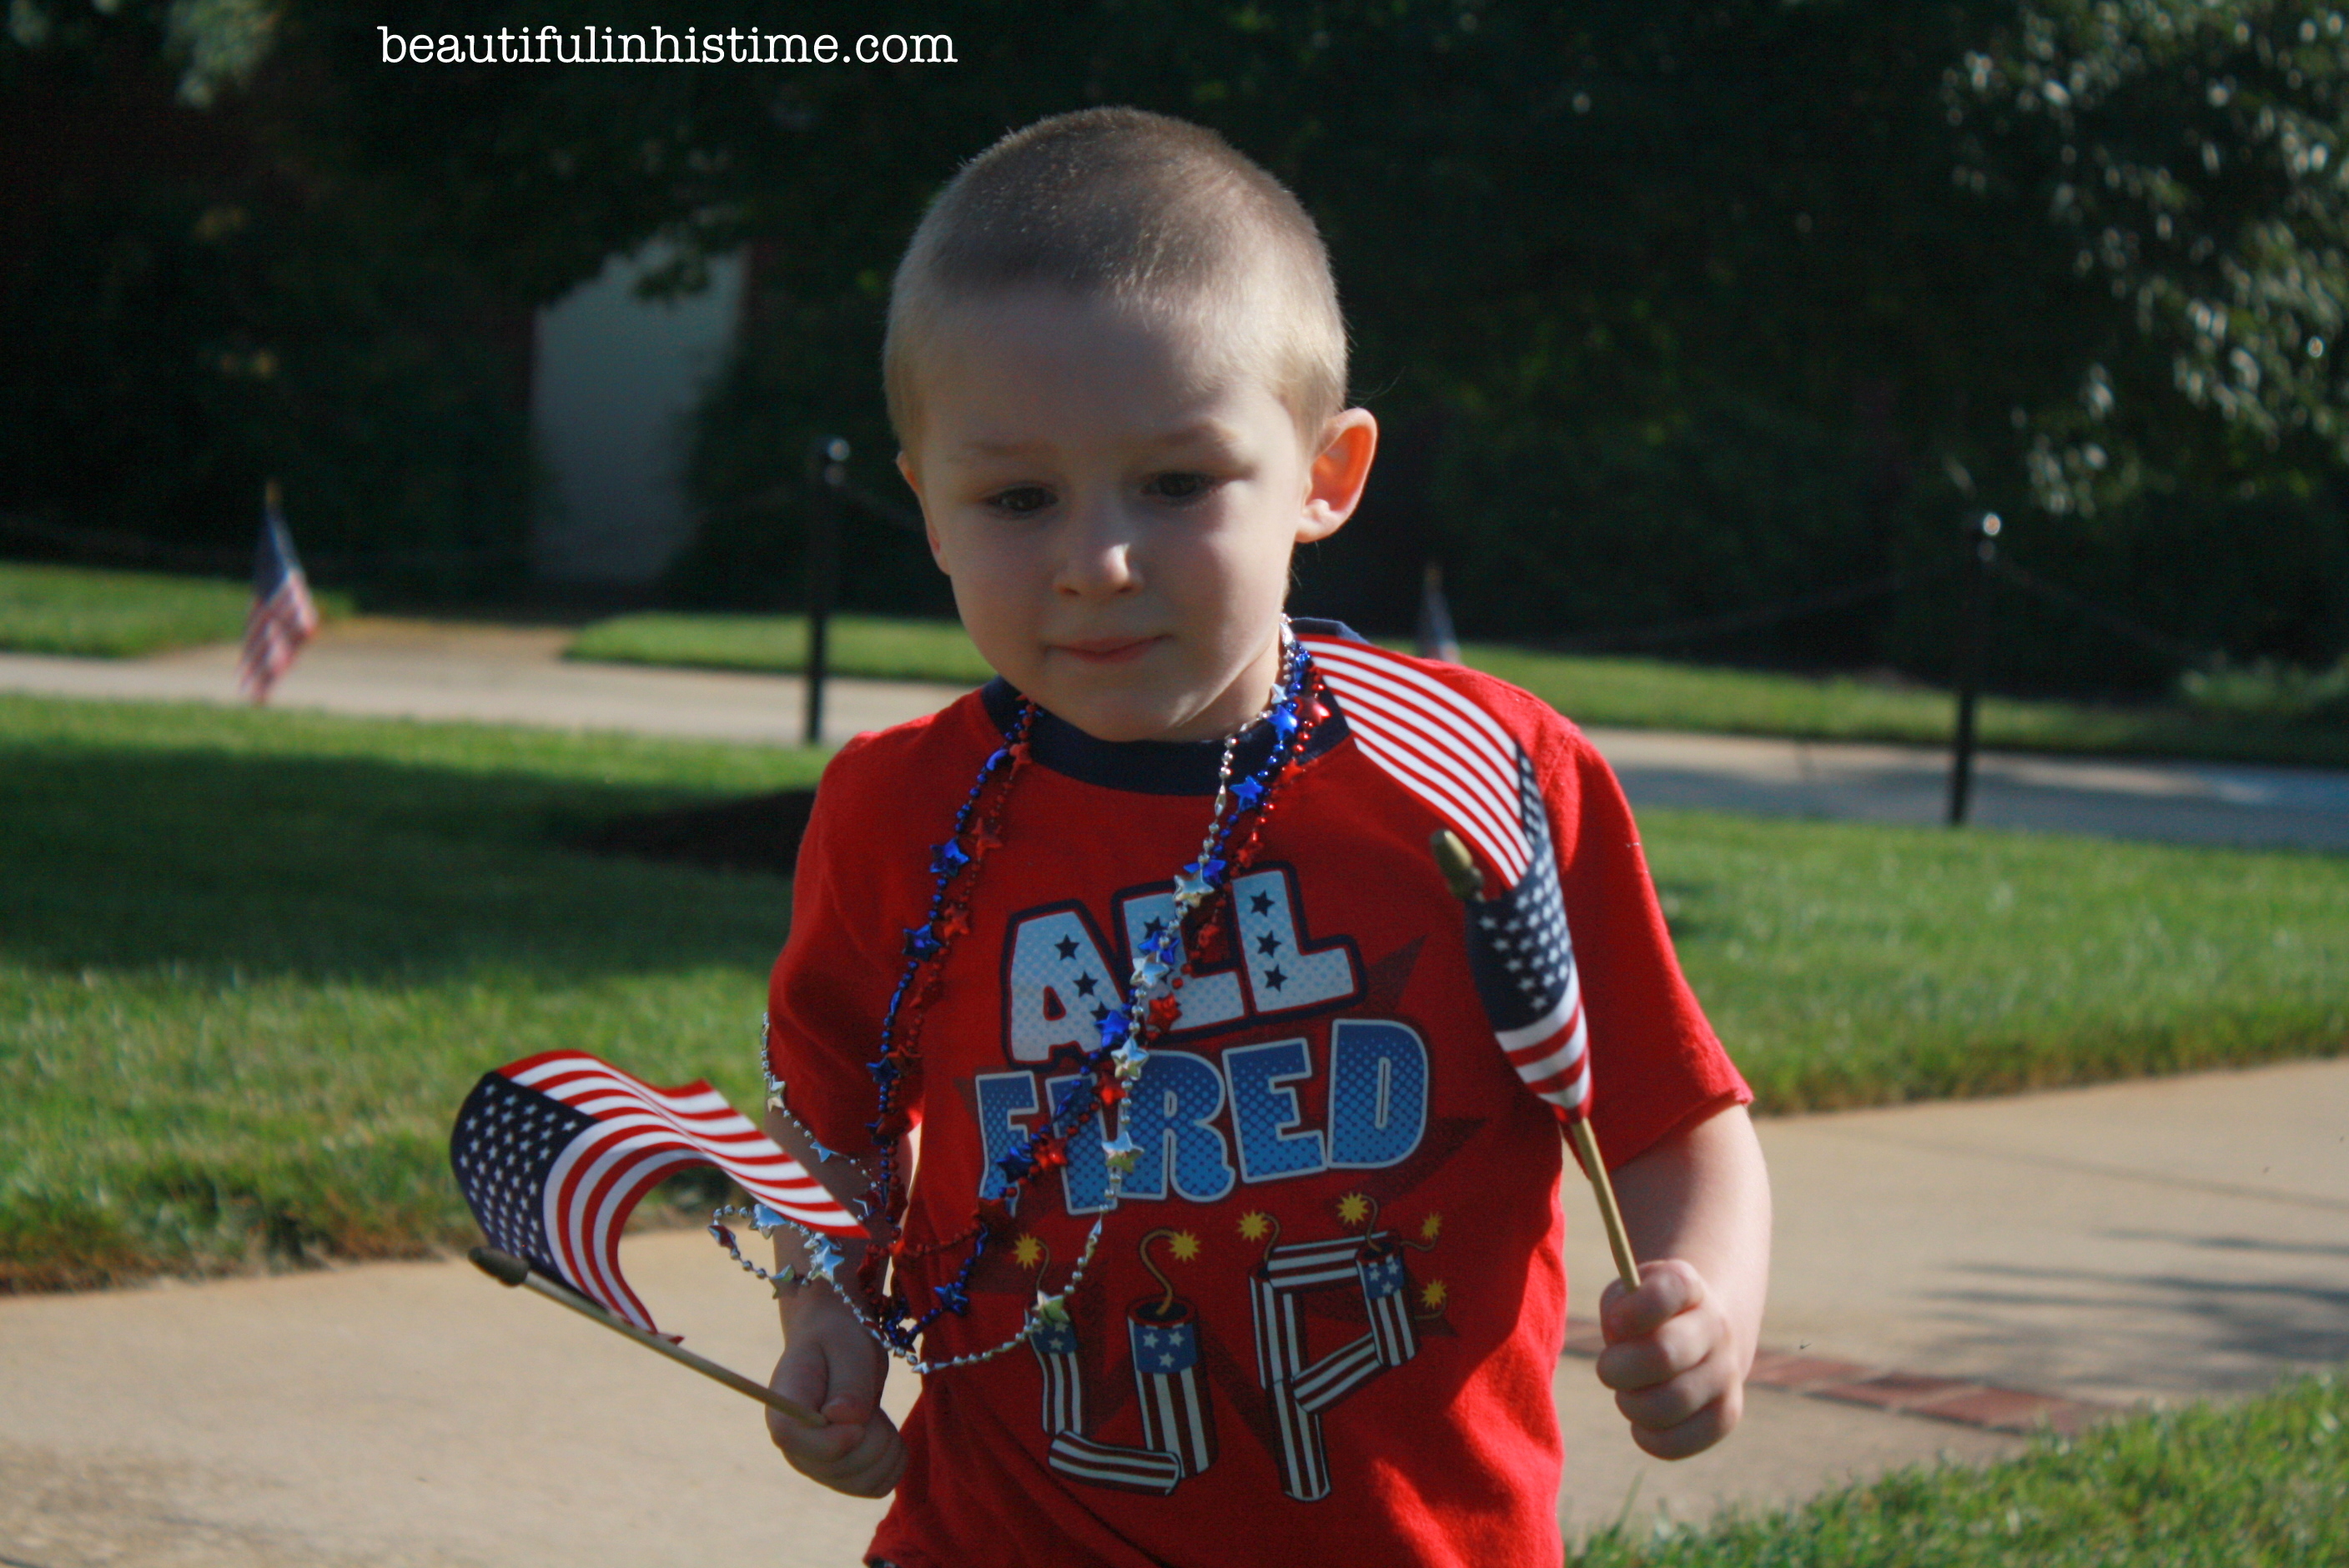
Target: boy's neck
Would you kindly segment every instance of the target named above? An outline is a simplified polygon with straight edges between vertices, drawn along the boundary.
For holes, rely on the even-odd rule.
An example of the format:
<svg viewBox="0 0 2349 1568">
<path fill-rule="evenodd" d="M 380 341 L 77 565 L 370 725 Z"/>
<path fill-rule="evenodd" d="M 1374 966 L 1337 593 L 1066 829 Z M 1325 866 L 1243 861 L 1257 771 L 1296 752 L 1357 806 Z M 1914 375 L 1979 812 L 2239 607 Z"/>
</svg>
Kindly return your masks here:
<svg viewBox="0 0 2349 1568">
<path fill-rule="evenodd" d="M 1053 771 L 1092 784 L 1143 794 L 1214 796 L 1224 747 L 1223 739 L 1106 741 L 1099 738 L 1040 707 L 1030 738 L 1032 758 Z M 1234 754 L 1234 770 L 1244 773 L 1258 764 L 1274 740 L 1270 727 L 1259 721 L 1243 733 Z M 980 693 L 990 720 L 1000 728 L 1011 721 L 1021 695 L 999 676 Z M 1301 761 L 1319 756 L 1347 738 L 1343 716 L 1334 711 L 1312 733 Z M 1297 634 L 1362 639 L 1340 622 L 1297 618 L 1292 624 Z"/>
</svg>

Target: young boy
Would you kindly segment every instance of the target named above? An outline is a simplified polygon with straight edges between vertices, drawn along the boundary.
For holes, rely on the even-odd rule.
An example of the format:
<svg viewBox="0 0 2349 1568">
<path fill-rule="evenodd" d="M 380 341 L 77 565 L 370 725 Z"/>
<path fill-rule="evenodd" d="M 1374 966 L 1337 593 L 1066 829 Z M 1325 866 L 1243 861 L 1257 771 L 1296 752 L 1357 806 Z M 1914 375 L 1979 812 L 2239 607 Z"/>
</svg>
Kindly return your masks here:
<svg viewBox="0 0 2349 1568">
<path fill-rule="evenodd" d="M 1682 980 L 1613 776 L 1579 734 L 1534 697 L 1472 671 L 1381 653 L 1330 624 L 1288 631 L 1281 612 L 1293 546 L 1339 529 L 1360 500 L 1376 442 L 1372 416 L 1344 405 L 1344 335 L 1321 242 L 1289 192 L 1206 130 L 1125 109 L 1050 119 L 1007 139 L 960 172 L 925 218 L 895 277 L 885 363 L 901 460 L 970 635 L 1001 678 L 932 717 L 852 742 L 829 768 L 799 861 L 793 922 L 770 997 L 771 1130 L 846 1196 L 864 1195 L 877 1240 L 823 1284 L 779 1286 L 787 1346 L 773 1383 L 833 1424 L 771 1427 L 792 1464 L 844 1492 L 896 1495 L 871 1559 L 895 1564 L 1544 1563 L 1561 1560 L 1552 1374 L 1564 1332 L 1558 1106 L 1595 1078 L 1595 1123 L 1645 1270 L 1637 1292 L 1608 1286 L 1599 1374 L 1649 1453 L 1692 1454 L 1733 1428 L 1764 1302 L 1768 1191 L 1738 1078 Z M 879 1410 L 885 1337 L 929 1373 L 903 1434 Z M 1465 916 L 1428 848 L 1440 829 L 1471 844 L 1488 899 Z M 1564 929 L 1509 949 L 1490 917 L 1563 891 Z"/>
</svg>

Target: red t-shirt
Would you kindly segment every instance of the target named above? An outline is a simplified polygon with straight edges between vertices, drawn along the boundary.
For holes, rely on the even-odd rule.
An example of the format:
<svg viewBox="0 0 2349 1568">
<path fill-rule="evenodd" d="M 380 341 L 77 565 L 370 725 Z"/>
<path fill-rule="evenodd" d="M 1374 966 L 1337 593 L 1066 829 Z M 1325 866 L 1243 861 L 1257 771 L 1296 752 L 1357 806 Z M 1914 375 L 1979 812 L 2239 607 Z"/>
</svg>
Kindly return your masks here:
<svg viewBox="0 0 2349 1568">
<path fill-rule="evenodd" d="M 1471 975 L 1462 913 L 1426 849 L 1444 815 L 1379 755 L 1368 694 L 1353 717 L 1333 680 L 1330 717 L 1284 782 L 1255 858 L 1233 883 L 1232 941 L 1192 969 L 1174 1030 L 1156 1040 L 1122 1119 L 1143 1149 L 1067 1324 L 988 1362 L 932 1375 L 905 1427 L 910 1463 L 871 1553 L 908 1568 L 966 1564 L 1555 1564 L 1560 1445 L 1550 1390 L 1565 1319 L 1558 1124 L 1503 1057 Z M 1172 914 L 1173 873 L 1199 852 L 1218 748 L 1101 741 L 1040 714 L 1030 764 L 1019 772 L 924 1028 L 920 1163 L 905 1222 L 913 1249 L 967 1229 L 995 1170 L 1099 1035 L 1092 1010 L 1123 1001 L 1134 944 Z M 877 1030 L 934 884 L 929 861 L 1016 701 L 1001 682 L 926 719 L 855 740 L 827 769 L 800 857 L 792 934 L 772 978 L 769 1061 L 792 1112 L 831 1149 L 870 1150 Z M 1391 656 L 1395 672 L 1438 681 L 1481 709 L 1532 758 L 1548 810 L 1591 1044 L 1596 1131 L 1612 1166 L 1700 1114 L 1750 1098 L 1679 973 L 1619 787 L 1594 748 L 1543 702 L 1474 671 Z M 1107 1184 L 1097 1135 L 1078 1134 L 1067 1167 L 1037 1181 L 972 1278 L 968 1315 L 942 1317 L 924 1343 L 931 1360 L 992 1347 L 1018 1331 L 1039 1290 L 1061 1291 Z M 907 1273 L 916 1311 L 966 1255 L 958 1246 Z"/>
</svg>

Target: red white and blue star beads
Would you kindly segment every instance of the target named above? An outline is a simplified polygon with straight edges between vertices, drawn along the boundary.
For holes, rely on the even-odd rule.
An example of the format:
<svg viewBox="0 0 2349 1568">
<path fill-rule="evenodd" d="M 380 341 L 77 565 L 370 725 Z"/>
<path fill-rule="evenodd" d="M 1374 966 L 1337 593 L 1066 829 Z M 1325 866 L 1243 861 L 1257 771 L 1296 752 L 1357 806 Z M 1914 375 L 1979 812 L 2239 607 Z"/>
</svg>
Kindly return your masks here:
<svg viewBox="0 0 2349 1568">
<path fill-rule="evenodd" d="M 1265 711 L 1225 741 L 1209 822 L 1196 859 L 1179 869 L 1174 897 L 1181 919 L 1137 945 L 1124 1001 L 1102 1015 L 1097 1046 L 1084 1057 L 1083 1071 L 1060 1087 L 1044 1126 L 997 1159 L 1000 1192 L 980 1205 L 965 1230 L 926 1248 L 908 1248 L 900 1227 L 907 1198 L 898 1150 L 912 1120 L 905 1109 L 920 1093 L 920 1027 L 957 937 L 968 931 L 972 894 L 988 851 L 1000 845 L 1003 810 L 1029 755 L 1037 707 L 1023 697 L 959 808 L 947 838 L 931 850 L 932 892 L 925 920 L 904 934 L 905 966 L 884 1015 L 878 1052 L 869 1066 L 876 1087 L 876 1116 L 867 1126 L 877 1151 L 864 1212 L 884 1221 L 885 1238 L 870 1246 L 853 1288 L 838 1279 L 836 1253 L 809 1270 L 832 1281 L 884 1346 L 922 1372 L 989 1359 L 1067 1320 L 1065 1300 L 1081 1285 L 1098 1250 L 1103 1226 L 1142 1151 L 1123 1128 L 1113 1136 L 1095 1125 L 1143 1073 L 1153 1040 L 1175 1024 L 1195 948 L 1207 944 L 1228 913 L 1218 901 L 1251 856 L 1288 764 L 1302 752 L 1321 705 L 1307 700 L 1313 662 L 1283 624 L 1281 672 Z M 919 1357 L 919 1337 L 944 1315 L 968 1312 L 971 1279 L 989 1243 L 1037 1178 L 1069 1163 L 1068 1144 L 1091 1128 L 1100 1139 L 1110 1178 L 1105 1203 L 1058 1292 L 1041 1289 L 1019 1332 L 989 1350 L 933 1361 Z M 918 1313 L 904 1295 L 905 1264 L 959 1247 L 968 1250 Z M 1239 742 L 1262 723 L 1273 740 L 1261 762 L 1237 780 L 1232 776 Z M 768 1214 L 752 1214 L 755 1228 L 771 1232 Z M 769 1083 L 779 1105 L 781 1085 Z"/>
</svg>

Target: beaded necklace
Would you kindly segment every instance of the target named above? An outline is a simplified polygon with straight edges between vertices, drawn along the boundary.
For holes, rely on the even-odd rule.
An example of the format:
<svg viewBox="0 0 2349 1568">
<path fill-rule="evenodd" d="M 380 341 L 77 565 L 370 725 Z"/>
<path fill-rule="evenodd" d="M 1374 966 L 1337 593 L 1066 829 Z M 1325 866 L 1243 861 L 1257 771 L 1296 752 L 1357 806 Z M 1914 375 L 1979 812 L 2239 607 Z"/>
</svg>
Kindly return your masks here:
<svg viewBox="0 0 2349 1568">
<path fill-rule="evenodd" d="M 1108 1177 L 1103 1204 L 1059 1291 L 1038 1294 L 1018 1333 L 985 1351 L 931 1361 L 919 1357 L 916 1342 L 942 1315 L 967 1314 L 970 1281 L 990 1243 L 1009 1228 L 1020 1194 L 1046 1173 L 1068 1164 L 1068 1143 L 1119 1102 L 1145 1069 L 1150 1043 L 1175 1025 L 1193 955 L 1226 936 L 1230 883 L 1252 859 L 1290 761 L 1303 751 L 1327 705 L 1305 696 L 1318 676 L 1283 618 L 1280 672 L 1267 707 L 1225 739 L 1214 801 L 1198 854 L 1174 878 L 1177 920 L 1138 944 L 1124 999 L 1099 1020 L 1099 1043 L 1057 1092 L 1045 1124 L 997 1160 L 999 1195 L 980 1202 L 965 1230 L 926 1248 L 908 1248 L 901 1226 L 907 1196 L 897 1155 L 912 1122 L 905 1105 L 920 1091 L 920 1032 L 955 938 L 968 932 L 973 894 L 986 852 L 1000 845 L 1003 811 L 1019 774 L 1029 762 L 1037 707 L 1023 696 L 958 809 L 947 838 L 931 850 L 932 892 L 924 921 L 904 932 L 905 965 L 883 1017 L 879 1052 L 869 1067 L 876 1085 L 877 1115 L 866 1127 L 880 1153 L 862 1209 L 885 1220 L 891 1239 L 868 1245 L 853 1290 L 840 1284 L 838 1248 L 760 1203 L 748 1212 L 721 1209 L 709 1228 L 746 1270 L 783 1285 L 792 1271 L 771 1274 L 743 1257 L 721 1218 L 740 1212 L 763 1233 L 788 1226 L 807 1240 L 810 1275 L 828 1278 L 879 1343 L 920 1373 L 986 1361 L 1016 1347 L 1040 1327 L 1067 1321 L 1066 1303 L 1091 1269 L 1108 1218 L 1142 1152 L 1126 1130 L 1101 1140 Z M 918 1314 L 901 1288 L 905 1264 L 959 1247 L 969 1252 Z M 1233 769 L 1240 740 L 1262 723 L 1273 740 L 1262 762 L 1236 780 Z M 769 1076 L 770 1106 L 779 1109 L 781 1085 Z"/>
</svg>

